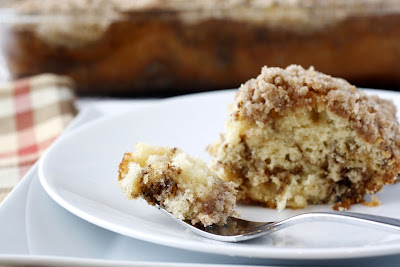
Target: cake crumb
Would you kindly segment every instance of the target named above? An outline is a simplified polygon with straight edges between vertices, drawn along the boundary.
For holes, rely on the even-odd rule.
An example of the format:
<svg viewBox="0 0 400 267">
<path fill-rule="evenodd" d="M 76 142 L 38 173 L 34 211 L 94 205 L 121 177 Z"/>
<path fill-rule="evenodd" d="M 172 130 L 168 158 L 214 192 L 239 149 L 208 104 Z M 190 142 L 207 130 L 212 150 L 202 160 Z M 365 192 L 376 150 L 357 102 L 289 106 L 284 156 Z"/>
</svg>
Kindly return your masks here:
<svg viewBox="0 0 400 267">
<path fill-rule="evenodd" d="M 240 215 L 235 211 L 236 201 L 236 195 L 237 191 L 232 182 L 226 182 L 220 179 L 216 174 L 211 171 L 201 159 L 197 158 L 191 157 L 178 148 L 174 148 L 157 146 L 152 146 L 142 143 L 137 143 L 135 153 L 125 153 L 119 167 L 119 172 L 118 183 L 127 199 L 132 199 L 143 198 L 151 205 L 158 205 L 166 210 L 176 218 L 182 220 L 188 220 L 193 224 L 200 223 L 206 226 L 214 224 L 224 225 L 229 217 Z"/>
<path fill-rule="evenodd" d="M 336 203 L 333 207 L 334 210 L 339 211 L 347 211 L 349 210 L 352 203 L 350 199 L 347 199 L 344 201 Z"/>
<path fill-rule="evenodd" d="M 371 201 L 364 201 L 363 200 L 362 205 L 370 207 L 376 207 L 381 205 L 381 202 L 378 197 L 379 196 L 373 195 L 372 194 Z"/>
</svg>

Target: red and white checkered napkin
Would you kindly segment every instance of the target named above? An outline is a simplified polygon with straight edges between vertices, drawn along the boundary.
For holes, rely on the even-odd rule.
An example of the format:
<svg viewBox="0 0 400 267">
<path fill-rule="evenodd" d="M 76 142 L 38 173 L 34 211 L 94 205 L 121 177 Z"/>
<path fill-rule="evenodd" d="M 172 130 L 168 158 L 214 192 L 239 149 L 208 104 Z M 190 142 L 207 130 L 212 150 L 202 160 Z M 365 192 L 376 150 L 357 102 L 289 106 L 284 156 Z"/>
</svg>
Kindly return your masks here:
<svg viewBox="0 0 400 267">
<path fill-rule="evenodd" d="M 0 85 L 0 203 L 5 197 L 43 153 L 46 149 L 62 132 L 75 115 L 73 87 L 73 82 L 69 79 L 65 77 L 48 74 L 23 79 L 2 85 Z"/>
</svg>

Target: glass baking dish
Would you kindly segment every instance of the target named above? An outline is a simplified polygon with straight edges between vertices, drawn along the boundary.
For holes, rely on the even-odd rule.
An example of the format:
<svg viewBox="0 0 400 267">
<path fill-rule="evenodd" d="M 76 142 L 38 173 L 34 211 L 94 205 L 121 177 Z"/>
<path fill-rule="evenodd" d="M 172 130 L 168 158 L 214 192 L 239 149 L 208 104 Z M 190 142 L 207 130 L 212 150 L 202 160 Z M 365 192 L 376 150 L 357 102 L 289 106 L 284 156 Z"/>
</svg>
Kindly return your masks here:
<svg viewBox="0 0 400 267">
<path fill-rule="evenodd" d="M 105 0 L 70 0 L 60 1 L 11 0 L 0 2 L 0 60 L 3 67 L 0 75 L 12 79 L 48 72 L 70 76 L 76 81 L 78 94 L 96 94 L 127 95 L 165 93 L 172 94 L 238 87 L 242 83 L 258 74 L 263 65 L 285 67 L 291 64 L 299 64 L 305 67 L 314 66 L 317 70 L 346 79 L 357 86 L 387 88 L 395 88 L 400 85 L 400 2 L 384 0 L 323 1 L 319 0 L 292 1 L 288 0 L 274 1 L 241 0 L 223 1 L 144 0 L 140 1 Z"/>
</svg>

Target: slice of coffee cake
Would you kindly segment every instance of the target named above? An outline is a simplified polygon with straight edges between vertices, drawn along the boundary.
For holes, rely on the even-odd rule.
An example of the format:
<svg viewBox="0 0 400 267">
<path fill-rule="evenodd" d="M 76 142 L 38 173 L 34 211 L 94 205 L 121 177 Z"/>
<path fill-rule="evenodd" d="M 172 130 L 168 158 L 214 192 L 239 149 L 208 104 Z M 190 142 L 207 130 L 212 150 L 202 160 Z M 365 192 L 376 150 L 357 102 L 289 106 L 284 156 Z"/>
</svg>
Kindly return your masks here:
<svg viewBox="0 0 400 267">
<path fill-rule="evenodd" d="M 365 194 L 373 194 L 380 190 L 382 186 L 394 183 L 400 171 L 399 144 L 400 144 L 399 125 L 395 115 L 396 109 L 391 101 L 381 99 L 375 96 L 368 96 L 344 80 L 325 75 L 310 68 L 306 70 L 299 66 L 291 65 L 285 69 L 264 67 L 258 77 L 250 80 L 241 86 L 232 105 L 225 132 L 220 139 L 208 148 L 213 158 L 213 168 L 222 179 L 234 182 L 239 191 L 237 197 L 239 201 L 262 204 L 276 209 L 291 208 L 302 208 L 312 203 L 336 203 L 335 209 L 344 210 L 349 208 L 350 204 L 362 202 Z"/>
<path fill-rule="evenodd" d="M 236 193 L 233 183 L 223 181 L 210 171 L 203 161 L 189 156 L 179 149 L 159 146 L 152 146 L 142 143 L 137 143 L 135 153 L 125 153 L 122 161 L 119 167 L 119 185 L 128 199 L 144 198 L 151 205 L 159 204 L 175 217 L 182 220 L 190 220 L 192 224 L 199 222 L 206 226 L 213 224 L 224 224 L 229 216 L 235 215 Z"/>
</svg>

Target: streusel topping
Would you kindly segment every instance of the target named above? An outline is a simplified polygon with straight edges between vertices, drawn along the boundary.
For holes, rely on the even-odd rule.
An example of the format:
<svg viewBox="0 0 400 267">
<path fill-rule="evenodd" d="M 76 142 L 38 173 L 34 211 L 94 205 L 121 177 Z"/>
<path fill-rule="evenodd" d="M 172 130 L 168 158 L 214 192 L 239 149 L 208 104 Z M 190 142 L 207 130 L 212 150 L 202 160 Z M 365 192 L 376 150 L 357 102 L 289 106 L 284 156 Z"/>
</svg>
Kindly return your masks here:
<svg viewBox="0 0 400 267">
<path fill-rule="evenodd" d="M 400 144 L 399 125 L 395 118 L 396 108 L 392 101 L 381 99 L 376 96 L 368 96 L 365 92 L 358 90 L 352 85 L 343 79 L 337 78 L 315 71 L 313 67 L 305 69 L 297 65 L 292 65 L 284 69 L 263 67 L 262 72 L 257 78 L 250 80 L 241 86 L 236 96 L 237 116 L 245 116 L 250 122 L 267 123 L 275 116 L 282 116 L 295 108 L 302 107 L 309 109 L 317 108 L 322 105 L 326 106 L 331 111 L 351 121 L 352 126 L 365 140 L 371 143 L 380 143 L 384 147 L 398 153 Z"/>
</svg>

